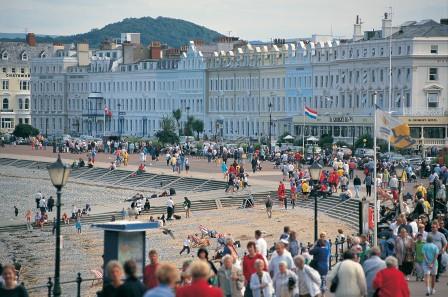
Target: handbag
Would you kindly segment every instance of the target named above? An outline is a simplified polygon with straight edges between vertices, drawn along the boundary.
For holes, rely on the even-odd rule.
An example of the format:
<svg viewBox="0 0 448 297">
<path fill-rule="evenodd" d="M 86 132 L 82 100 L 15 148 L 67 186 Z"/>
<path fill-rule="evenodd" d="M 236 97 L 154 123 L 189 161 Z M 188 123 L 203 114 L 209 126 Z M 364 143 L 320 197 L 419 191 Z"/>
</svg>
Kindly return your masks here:
<svg viewBox="0 0 448 297">
<path fill-rule="evenodd" d="M 330 292 L 333 293 L 335 293 L 337 289 L 339 282 L 339 278 L 338 276 L 339 270 L 342 264 L 342 261 L 341 263 L 338 267 L 338 269 L 334 277 L 331 282 L 330 288 Z"/>
</svg>

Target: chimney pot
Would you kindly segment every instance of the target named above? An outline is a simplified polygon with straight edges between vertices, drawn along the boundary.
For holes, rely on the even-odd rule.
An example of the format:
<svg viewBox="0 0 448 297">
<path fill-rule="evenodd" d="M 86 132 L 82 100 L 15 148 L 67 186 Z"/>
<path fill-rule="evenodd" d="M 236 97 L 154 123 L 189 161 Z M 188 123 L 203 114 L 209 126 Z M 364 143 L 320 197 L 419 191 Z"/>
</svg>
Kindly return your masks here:
<svg viewBox="0 0 448 297">
<path fill-rule="evenodd" d="M 26 43 L 30 46 L 36 46 L 36 38 L 34 33 L 28 33 L 26 36 Z"/>
</svg>

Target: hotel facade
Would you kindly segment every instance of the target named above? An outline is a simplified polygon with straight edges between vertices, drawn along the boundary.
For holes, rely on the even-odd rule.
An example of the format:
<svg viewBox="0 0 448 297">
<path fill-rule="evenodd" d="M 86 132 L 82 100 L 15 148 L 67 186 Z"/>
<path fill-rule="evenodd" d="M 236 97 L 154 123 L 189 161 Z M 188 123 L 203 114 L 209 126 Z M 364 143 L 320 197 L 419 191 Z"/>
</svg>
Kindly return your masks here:
<svg viewBox="0 0 448 297">
<path fill-rule="evenodd" d="M 179 108 L 183 111 L 182 123 L 189 115 L 204 121 L 204 134 L 210 137 L 221 137 L 230 141 L 266 138 L 269 134 L 269 122 L 272 115 L 272 139 L 286 132 L 296 137 L 327 134 L 350 144 L 361 135 L 372 134 L 374 104 L 374 94 L 377 93 L 377 105 L 410 124 L 412 137 L 425 146 L 440 146 L 448 144 L 448 25 L 430 20 L 409 22 L 395 28 L 386 13 L 380 30 L 362 32 L 360 18 L 355 21 L 353 39 L 336 39 L 330 36 L 319 36 L 287 42 L 233 44 L 211 51 L 192 41 L 179 56 L 161 57 L 154 47 L 146 48 L 139 47 L 139 38 L 133 37 L 132 42 L 124 42 L 109 53 L 104 49 L 93 51 L 83 48 L 64 49 L 52 56 L 32 59 L 31 74 L 32 124 L 48 134 L 153 136 L 159 129 L 162 117 Z M 319 113 L 317 120 L 304 120 L 304 105 L 314 109 Z M 142 56 L 142 50 L 148 50 L 151 54 Z M 111 112 L 105 116 L 104 106 Z M 130 46 L 134 55 L 128 55 Z"/>
</svg>

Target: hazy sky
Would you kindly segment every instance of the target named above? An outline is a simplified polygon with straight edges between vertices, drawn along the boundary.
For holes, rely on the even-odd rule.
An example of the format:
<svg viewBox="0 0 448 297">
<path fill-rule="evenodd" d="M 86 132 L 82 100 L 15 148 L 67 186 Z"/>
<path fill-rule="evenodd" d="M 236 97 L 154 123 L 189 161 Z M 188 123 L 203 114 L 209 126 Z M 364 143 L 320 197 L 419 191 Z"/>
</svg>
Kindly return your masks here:
<svg viewBox="0 0 448 297">
<path fill-rule="evenodd" d="M 448 15 L 448 0 L 313 0 L 309 1 L 299 0 L 159 0 L 12 0 L 0 0 L 0 32 L 20 33 L 25 31 L 43 34 L 54 34 L 63 35 L 86 32 L 93 28 L 100 28 L 109 23 L 119 21 L 123 18 L 149 16 L 153 17 L 162 16 L 185 19 L 225 34 L 230 30 L 232 35 L 251 40 L 257 39 L 266 40 L 277 37 L 286 38 L 309 36 L 314 33 L 329 34 L 332 30 L 335 36 L 351 36 L 355 16 L 359 14 L 364 23 L 363 30 L 380 29 L 382 15 L 392 5 L 394 14 L 393 24 L 400 24 L 408 20 L 418 20 L 431 18 L 437 20 Z"/>
</svg>

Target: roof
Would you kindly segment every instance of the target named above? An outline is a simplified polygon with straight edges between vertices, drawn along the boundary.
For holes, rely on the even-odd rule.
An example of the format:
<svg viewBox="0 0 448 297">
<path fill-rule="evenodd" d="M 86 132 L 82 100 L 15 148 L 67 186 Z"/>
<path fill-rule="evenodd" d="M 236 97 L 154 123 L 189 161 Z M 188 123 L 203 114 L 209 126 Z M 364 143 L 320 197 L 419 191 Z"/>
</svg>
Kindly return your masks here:
<svg viewBox="0 0 448 297">
<path fill-rule="evenodd" d="M 433 20 L 424 20 L 416 23 L 406 22 L 410 24 L 408 26 L 406 23 L 401 26 L 399 31 L 393 34 L 392 37 L 394 39 L 408 38 L 421 37 L 448 37 L 448 25 L 441 24 Z"/>
<path fill-rule="evenodd" d="M 47 43 L 37 43 L 36 46 L 30 46 L 25 42 L 10 42 L 0 41 L 0 53 L 7 52 L 8 56 L 8 60 L 1 60 L 0 58 L 0 63 L 15 64 L 28 64 L 31 59 L 35 58 L 39 58 L 42 52 L 44 52 L 49 56 L 53 54 L 53 44 Z M 23 52 L 27 54 L 27 60 L 22 60 L 22 56 Z"/>
</svg>

